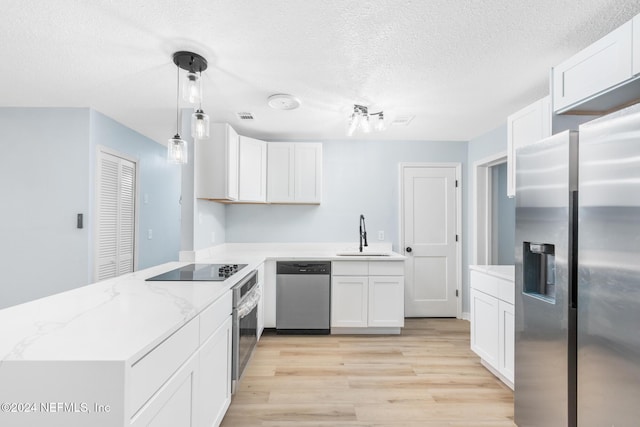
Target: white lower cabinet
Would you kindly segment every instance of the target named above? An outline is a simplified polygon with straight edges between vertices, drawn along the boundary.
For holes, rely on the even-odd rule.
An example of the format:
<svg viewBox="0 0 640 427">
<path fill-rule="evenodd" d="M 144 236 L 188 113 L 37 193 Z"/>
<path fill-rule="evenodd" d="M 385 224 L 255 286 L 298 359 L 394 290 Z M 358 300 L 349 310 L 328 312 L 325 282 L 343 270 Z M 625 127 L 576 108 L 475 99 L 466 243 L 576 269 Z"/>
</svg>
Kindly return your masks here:
<svg viewBox="0 0 640 427">
<path fill-rule="evenodd" d="M 369 296 L 368 287 L 368 277 L 350 276 L 334 276 L 332 279 L 331 304 L 331 327 L 368 327 L 368 300 Z"/>
<path fill-rule="evenodd" d="M 134 363 L 129 374 L 130 381 L 129 406 L 132 413 L 130 426 L 203 427 L 219 426 L 231 402 L 232 337 L 231 292 L 227 294 L 219 299 L 140 360 Z M 156 389 L 154 381 L 159 381 L 162 385 Z M 163 380 L 165 371 L 169 379 Z M 143 403 L 138 411 L 139 402 Z"/>
<path fill-rule="evenodd" d="M 331 309 L 331 323 L 332 333 L 346 332 L 351 333 L 383 332 L 394 333 L 399 333 L 404 324 L 404 261 L 333 261 L 332 266 Z"/>
<path fill-rule="evenodd" d="M 470 292 L 471 342 L 471 348 L 482 360 L 483 364 L 512 389 L 514 385 L 515 318 L 514 303 L 514 282 L 477 271 L 471 271 Z"/>
<path fill-rule="evenodd" d="M 195 379 L 198 366 L 198 358 L 194 355 L 178 371 L 152 398 L 138 414 L 132 418 L 131 426 L 137 427 L 142 426 L 164 427 L 183 426 L 195 426 L 194 413 L 193 409 L 195 405 Z"/>
<path fill-rule="evenodd" d="M 513 383 L 514 379 L 514 369 L 515 329 L 515 311 L 513 305 L 499 300 L 499 345 L 499 370 L 507 379 Z"/>
<path fill-rule="evenodd" d="M 388 327 L 393 326 L 400 327 L 404 327 L 404 278 L 396 276 L 375 276 L 368 279 L 368 291 L 369 295 L 368 302 L 368 326 L 373 327 Z"/>
<path fill-rule="evenodd" d="M 471 298 L 471 349 L 485 361 L 493 366 L 498 366 L 499 348 L 499 299 L 471 288 L 470 296 Z"/>
<path fill-rule="evenodd" d="M 200 350 L 198 381 L 199 379 L 197 398 L 195 407 L 198 411 L 197 426 L 216 426 L 220 424 L 231 401 L 231 368 L 232 360 L 231 356 L 232 342 L 232 320 L 230 316 L 205 343 Z M 173 424 L 177 425 L 189 425 L 187 424 Z"/>
</svg>

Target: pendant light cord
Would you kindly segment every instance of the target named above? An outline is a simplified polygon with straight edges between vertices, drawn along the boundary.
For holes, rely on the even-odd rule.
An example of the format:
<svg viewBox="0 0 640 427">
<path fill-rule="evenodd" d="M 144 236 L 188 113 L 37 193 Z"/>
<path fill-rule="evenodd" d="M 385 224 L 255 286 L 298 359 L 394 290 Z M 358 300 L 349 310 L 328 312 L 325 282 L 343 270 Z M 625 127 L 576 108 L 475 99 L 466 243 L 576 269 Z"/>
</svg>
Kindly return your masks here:
<svg viewBox="0 0 640 427">
<path fill-rule="evenodd" d="M 179 69 L 181 68 L 177 67 L 177 81 L 176 102 L 176 134 L 179 135 L 179 94 L 180 80 L 179 73 L 180 75 Z"/>
<path fill-rule="evenodd" d="M 203 96 L 202 89 L 202 78 L 201 71 L 199 71 L 199 88 L 200 92 L 199 103 L 199 110 L 202 111 L 202 100 Z"/>
</svg>

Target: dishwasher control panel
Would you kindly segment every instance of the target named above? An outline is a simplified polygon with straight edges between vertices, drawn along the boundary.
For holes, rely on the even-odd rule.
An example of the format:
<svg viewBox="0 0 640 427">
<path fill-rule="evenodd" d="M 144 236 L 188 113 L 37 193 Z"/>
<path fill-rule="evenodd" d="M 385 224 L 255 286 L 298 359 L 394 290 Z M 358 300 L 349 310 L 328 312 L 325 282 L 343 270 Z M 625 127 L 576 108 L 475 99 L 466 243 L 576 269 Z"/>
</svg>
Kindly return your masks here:
<svg viewBox="0 0 640 427">
<path fill-rule="evenodd" d="M 277 274 L 322 274 L 327 275 L 331 274 L 331 262 L 277 262 Z"/>
</svg>

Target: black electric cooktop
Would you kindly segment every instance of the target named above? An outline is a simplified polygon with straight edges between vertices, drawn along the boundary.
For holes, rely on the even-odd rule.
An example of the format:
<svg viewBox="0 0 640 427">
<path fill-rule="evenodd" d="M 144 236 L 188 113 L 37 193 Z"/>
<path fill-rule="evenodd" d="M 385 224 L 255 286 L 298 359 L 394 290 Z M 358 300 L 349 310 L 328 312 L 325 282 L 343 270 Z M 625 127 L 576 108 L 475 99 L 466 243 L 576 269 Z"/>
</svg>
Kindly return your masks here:
<svg viewBox="0 0 640 427">
<path fill-rule="evenodd" d="M 190 264 L 183 267 L 169 271 L 165 273 L 146 279 L 146 281 L 223 281 L 242 269 L 248 264 Z"/>
</svg>

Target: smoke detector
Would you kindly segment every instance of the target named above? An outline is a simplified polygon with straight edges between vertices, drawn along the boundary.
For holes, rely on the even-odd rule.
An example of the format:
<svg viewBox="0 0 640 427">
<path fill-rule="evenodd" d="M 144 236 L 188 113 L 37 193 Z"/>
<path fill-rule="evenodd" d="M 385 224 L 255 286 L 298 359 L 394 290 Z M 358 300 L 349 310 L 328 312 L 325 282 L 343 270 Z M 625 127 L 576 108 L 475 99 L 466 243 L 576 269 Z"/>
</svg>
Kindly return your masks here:
<svg viewBox="0 0 640 427">
<path fill-rule="evenodd" d="M 297 98 L 291 95 L 285 94 L 273 94 L 268 99 L 268 105 L 272 108 L 280 110 L 291 110 L 295 109 L 299 107 L 301 103 Z"/>
</svg>

